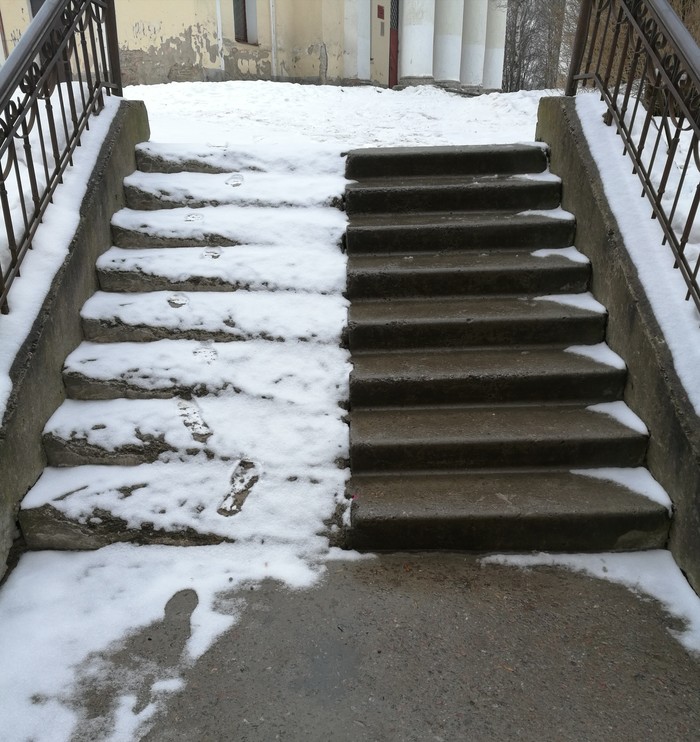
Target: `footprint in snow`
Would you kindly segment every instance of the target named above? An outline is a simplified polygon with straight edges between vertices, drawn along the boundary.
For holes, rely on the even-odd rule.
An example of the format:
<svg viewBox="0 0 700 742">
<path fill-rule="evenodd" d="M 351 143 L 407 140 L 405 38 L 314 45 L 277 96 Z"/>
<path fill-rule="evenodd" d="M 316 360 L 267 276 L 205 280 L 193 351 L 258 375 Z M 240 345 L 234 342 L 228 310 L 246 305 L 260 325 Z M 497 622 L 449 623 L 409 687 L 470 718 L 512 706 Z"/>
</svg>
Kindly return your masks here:
<svg viewBox="0 0 700 742">
<path fill-rule="evenodd" d="M 182 294 L 175 294 L 166 299 L 169 305 L 174 308 L 180 308 L 187 305 L 189 301 L 188 297 Z"/>
</svg>

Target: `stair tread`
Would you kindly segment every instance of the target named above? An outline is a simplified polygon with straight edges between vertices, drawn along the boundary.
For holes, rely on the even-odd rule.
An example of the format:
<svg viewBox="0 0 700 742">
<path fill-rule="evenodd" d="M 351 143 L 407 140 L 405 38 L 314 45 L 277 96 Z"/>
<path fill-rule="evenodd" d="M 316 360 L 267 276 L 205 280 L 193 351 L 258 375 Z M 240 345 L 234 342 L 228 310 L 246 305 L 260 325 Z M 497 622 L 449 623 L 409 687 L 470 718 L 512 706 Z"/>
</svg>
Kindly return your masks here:
<svg viewBox="0 0 700 742">
<path fill-rule="evenodd" d="M 348 485 L 348 493 L 352 498 L 350 545 L 360 549 L 392 548 L 397 549 L 445 548 L 487 551 L 606 551 L 620 549 L 663 548 L 666 542 L 670 517 L 670 498 L 645 469 L 637 467 L 576 470 L 544 470 L 445 472 L 418 472 L 402 474 L 354 474 Z"/>
<path fill-rule="evenodd" d="M 81 311 L 86 339 L 152 340 L 161 337 L 232 340 L 256 338 L 271 339 L 298 339 L 312 342 L 335 343 L 339 342 L 339 330 L 343 325 L 346 311 L 344 301 L 337 297 L 310 293 L 251 291 L 224 292 L 188 292 L 155 291 L 143 293 L 127 293 L 96 292 L 84 305 Z"/>
<path fill-rule="evenodd" d="M 274 387 L 277 400 L 298 404 L 310 404 L 307 385 L 313 385 L 315 399 L 325 399 L 330 405 L 337 394 L 338 374 L 343 374 L 347 353 L 335 344 L 329 345 L 310 343 L 296 344 L 292 353 L 286 344 L 257 340 L 235 343 L 188 340 L 164 339 L 150 342 L 95 343 L 83 342 L 67 358 L 64 367 L 64 380 L 69 396 L 80 399 L 105 399 L 117 397 L 155 397 L 216 395 L 227 391 L 259 398 Z M 341 369 L 332 374 L 329 369 Z"/>
<path fill-rule="evenodd" d="M 349 323 L 419 322 L 437 319 L 460 322 L 507 319 L 511 318 L 539 320 L 554 320 L 566 317 L 579 317 L 605 314 L 605 309 L 588 294 L 562 295 L 555 300 L 525 296 L 486 296 L 442 297 L 435 299 L 364 299 L 352 301 L 349 312 Z M 566 303 L 567 297 L 581 297 L 581 307 Z"/>
<path fill-rule="evenodd" d="M 562 347 L 493 348 L 488 347 L 468 349 L 382 352 L 362 352 L 353 354 L 353 378 L 357 381 L 380 379 L 391 379 L 398 383 L 406 379 L 439 379 L 459 377 L 493 375 L 503 377 L 516 374 L 537 374 L 545 376 L 553 376 L 564 374 L 580 375 L 586 373 L 625 374 L 624 365 L 614 366 L 576 352 L 568 352 Z M 611 362 L 615 357 L 610 350 Z"/>
<path fill-rule="evenodd" d="M 448 270 L 518 270 L 545 270 L 578 265 L 582 271 L 588 271 L 589 261 L 574 248 L 565 248 L 545 251 L 546 255 L 540 256 L 533 254 L 538 251 L 515 248 L 498 250 L 476 251 L 419 252 L 404 255 L 394 254 L 353 254 L 348 257 L 348 272 L 371 271 L 384 271 L 397 273 L 426 272 L 442 272 Z"/>
<path fill-rule="evenodd" d="M 341 175 L 290 174 L 246 172 L 242 173 L 194 173 L 190 172 L 168 173 L 148 173 L 137 171 L 124 179 L 124 183 L 128 205 L 135 209 L 154 209 L 186 206 L 193 208 L 209 205 L 230 204 L 253 206 L 329 206 L 341 202 L 345 181 Z"/>
<path fill-rule="evenodd" d="M 324 246 L 305 245 L 302 250 L 286 244 L 284 246 L 254 245 L 231 247 L 124 248 L 112 247 L 97 259 L 98 276 L 103 290 L 139 292 L 157 290 L 195 291 L 200 290 L 290 290 L 321 293 L 340 293 L 345 283 L 345 263 L 341 253 Z"/>
<path fill-rule="evenodd" d="M 348 226 L 348 231 L 395 229 L 399 227 L 434 227 L 465 226 L 473 228 L 486 225 L 497 224 L 502 227 L 508 225 L 515 229 L 522 224 L 545 224 L 555 222 L 574 223 L 574 215 L 559 209 L 529 210 L 501 210 L 494 209 L 485 211 L 416 212 L 395 214 L 354 214 Z"/>
<path fill-rule="evenodd" d="M 383 190 L 390 189 L 399 191 L 412 188 L 439 189 L 446 186 L 464 187 L 497 185 L 499 186 L 512 185 L 516 187 L 526 187 L 533 184 L 546 184 L 561 185 L 561 179 L 556 175 L 549 173 L 480 173 L 478 174 L 435 174 L 387 176 L 377 176 L 369 177 L 347 183 L 345 191 L 360 191 L 378 189 Z"/>
<path fill-rule="evenodd" d="M 637 439 L 647 437 L 640 427 L 644 425 L 637 419 L 637 430 L 622 423 L 610 415 L 579 405 L 494 405 L 483 407 L 478 406 L 378 408 L 355 409 L 351 414 L 351 442 L 366 446 L 401 443 L 408 445 L 433 444 L 455 442 L 467 444 L 484 440 L 501 442 L 526 440 L 531 441 L 591 440 L 620 438 Z M 608 409 L 626 410 L 632 414 L 623 402 L 618 402 Z"/>
<path fill-rule="evenodd" d="M 413 472 L 397 474 L 354 474 L 348 485 L 348 491 L 359 508 L 375 517 L 392 519 L 397 517 L 396 508 L 400 509 L 402 518 L 447 514 L 478 518 L 483 517 L 516 515 L 521 518 L 538 517 L 543 514 L 576 513 L 583 515 L 591 512 L 610 513 L 648 511 L 668 514 L 671 502 L 666 493 L 644 468 L 638 467 L 582 470 L 544 470 L 444 472 Z"/>
</svg>

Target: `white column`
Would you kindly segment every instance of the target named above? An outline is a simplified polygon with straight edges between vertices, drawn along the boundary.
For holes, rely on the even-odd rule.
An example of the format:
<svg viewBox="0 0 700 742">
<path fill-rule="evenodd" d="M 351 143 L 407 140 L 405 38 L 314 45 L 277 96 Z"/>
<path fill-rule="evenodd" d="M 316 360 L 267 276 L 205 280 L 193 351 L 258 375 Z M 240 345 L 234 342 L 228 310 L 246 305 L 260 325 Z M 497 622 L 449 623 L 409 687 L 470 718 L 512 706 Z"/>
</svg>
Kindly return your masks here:
<svg viewBox="0 0 700 742">
<path fill-rule="evenodd" d="M 346 79 L 370 80 L 370 44 L 371 22 L 371 0 L 344 0 L 344 43 L 343 74 Z"/>
<path fill-rule="evenodd" d="M 502 5 L 500 0 L 489 0 L 487 29 L 486 36 L 486 49 L 483 72 L 483 87 L 487 90 L 500 90 L 502 85 L 504 61 L 507 11 Z"/>
<path fill-rule="evenodd" d="M 460 81 L 462 85 L 470 87 L 481 87 L 483 80 L 483 75 L 489 4 L 489 0 L 465 0 L 461 56 Z"/>
<path fill-rule="evenodd" d="M 418 78 L 431 80 L 433 76 L 433 46 L 435 7 L 435 0 L 402 0 L 399 10 L 399 82 L 405 80 L 409 82 Z"/>
<path fill-rule="evenodd" d="M 436 0 L 435 12 L 433 66 L 433 74 L 436 81 L 447 82 L 459 82 L 460 78 L 464 0 Z"/>
</svg>

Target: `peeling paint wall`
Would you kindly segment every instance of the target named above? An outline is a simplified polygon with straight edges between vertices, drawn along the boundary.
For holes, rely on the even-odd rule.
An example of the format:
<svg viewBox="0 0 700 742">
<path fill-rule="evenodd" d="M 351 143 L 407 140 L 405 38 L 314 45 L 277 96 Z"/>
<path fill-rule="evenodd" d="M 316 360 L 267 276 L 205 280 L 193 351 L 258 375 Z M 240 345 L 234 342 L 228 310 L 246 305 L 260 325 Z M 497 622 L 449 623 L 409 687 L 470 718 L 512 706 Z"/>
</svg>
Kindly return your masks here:
<svg viewBox="0 0 700 742">
<path fill-rule="evenodd" d="M 22 34 L 30 22 L 32 17 L 29 5 L 29 0 L 0 0 L 0 18 L 2 22 L 2 43 L 0 43 L 0 62 L 5 60 L 5 49 L 9 54 L 17 44 Z"/>
<path fill-rule="evenodd" d="M 276 65 L 273 70 L 272 29 L 270 14 L 271 0 L 254 0 L 255 33 L 256 43 L 242 43 L 235 40 L 233 0 L 142 0 L 115 0 L 124 84 L 148 84 L 177 80 L 272 79 L 323 83 L 345 81 L 345 4 L 352 0 L 274 0 L 275 11 Z"/>
</svg>

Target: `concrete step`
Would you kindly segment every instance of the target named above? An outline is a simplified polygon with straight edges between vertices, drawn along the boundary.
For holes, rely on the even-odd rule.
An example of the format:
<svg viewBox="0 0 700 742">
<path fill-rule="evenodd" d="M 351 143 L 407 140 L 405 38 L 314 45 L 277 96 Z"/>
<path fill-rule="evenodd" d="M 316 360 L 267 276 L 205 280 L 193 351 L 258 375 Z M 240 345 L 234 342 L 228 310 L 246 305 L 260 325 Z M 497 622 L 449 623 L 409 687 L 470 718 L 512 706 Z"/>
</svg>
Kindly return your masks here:
<svg viewBox="0 0 700 742">
<path fill-rule="evenodd" d="M 438 175 L 463 175 L 529 173 L 543 172 L 547 167 L 546 150 L 542 145 L 534 144 L 521 144 L 460 146 L 378 148 L 352 150 L 348 153 L 346 161 L 346 177 L 355 181 L 373 177 L 392 177 Z"/>
<path fill-rule="evenodd" d="M 620 411 L 619 404 L 631 417 L 636 430 L 610 416 L 579 405 L 534 405 L 475 407 L 469 406 L 354 409 L 351 414 L 350 456 L 353 474 L 366 472 L 480 468 L 545 467 L 574 467 L 639 466 L 644 461 L 647 439 L 643 424 L 620 402 L 610 403 L 609 409 Z"/>
<path fill-rule="evenodd" d="M 625 364 L 607 348 L 615 366 L 602 363 L 584 355 L 550 347 L 475 348 L 468 350 L 449 350 L 353 353 L 353 369 L 350 380 L 350 401 L 352 410 L 367 406 L 450 404 L 478 404 L 518 402 L 589 402 L 618 400 L 622 397 L 626 376 Z M 607 352 L 604 345 L 601 354 Z"/>
<path fill-rule="evenodd" d="M 154 210 L 179 207 L 196 208 L 229 204 L 244 206 L 294 206 L 298 207 L 319 206 L 341 207 L 346 180 L 337 175 L 314 175 L 296 174 L 285 177 L 277 173 L 223 173 L 219 174 L 190 172 L 170 173 L 146 173 L 137 171 L 123 180 L 127 207 L 137 210 Z"/>
<path fill-rule="evenodd" d="M 617 469 L 591 473 L 617 477 L 621 483 L 568 471 L 550 470 L 443 472 L 423 472 L 387 475 L 353 475 L 347 489 L 353 500 L 349 546 L 361 550 L 408 550 L 439 549 L 479 551 L 571 551 L 576 552 L 663 548 L 668 537 L 669 513 L 665 505 L 641 494 L 624 482 L 631 476 L 646 478 L 651 489 L 662 490 L 644 469 Z"/>
<path fill-rule="evenodd" d="M 435 252 L 470 249 L 483 250 L 506 247 L 515 249 L 562 248 L 573 244 L 575 222 L 573 216 L 560 210 L 530 211 L 437 212 L 402 214 L 375 214 L 354 216 L 346 228 L 346 249 L 349 255 L 389 253 L 411 254 L 419 252 Z"/>
<path fill-rule="evenodd" d="M 479 294 L 526 294 L 575 293 L 587 290 L 591 266 L 584 256 L 572 247 L 558 250 L 527 251 L 521 250 L 461 251 L 411 254 L 350 255 L 348 261 L 346 294 L 350 299 Z"/>
<path fill-rule="evenodd" d="M 310 406 L 312 399 L 331 406 L 337 398 L 337 375 L 328 371 L 333 368 L 343 368 L 348 354 L 336 344 L 306 343 L 295 344 L 294 352 L 286 351 L 284 345 L 262 340 L 249 340 L 245 342 L 220 342 L 165 339 L 151 342 L 99 343 L 84 342 L 69 355 L 64 365 L 63 378 L 68 396 L 76 400 L 182 398 L 188 399 L 226 394 L 259 398 L 266 396 L 284 404 Z M 314 391 L 313 398 L 308 394 L 311 386 Z"/>
<path fill-rule="evenodd" d="M 87 340 L 102 342 L 150 341 L 165 338 L 226 341 L 256 339 L 273 340 L 294 339 L 312 342 L 335 343 L 339 341 L 338 328 L 342 327 L 346 310 L 335 297 L 308 293 L 252 291 L 224 292 L 169 292 L 129 293 L 128 294 L 97 292 L 86 302 L 81 311 L 84 335 Z"/>
<path fill-rule="evenodd" d="M 578 306 L 530 297 L 476 297 L 404 300 L 359 300 L 352 303 L 348 316 L 348 346 L 352 350 L 453 347 L 469 347 L 489 345 L 526 344 L 591 344 L 601 342 L 605 333 L 606 315 L 604 308 L 589 298 L 589 304 L 583 301 Z M 585 295 L 562 295 L 562 301 L 589 296 Z"/>
<path fill-rule="evenodd" d="M 97 259 L 97 273 L 102 291 L 135 293 L 157 291 L 235 291 L 240 290 L 261 291 L 292 290 L 307 293 L 338 294 L 345 285 L 345 260 L 340 251 L 330 250 L 324 244 L 317 247 L 306 245 L 299 249 L 294 245 L 283 246 L 253 245 L 231 247 L 125 248 L 110 248 Z"/>
<path fill-rule="evenodd" d="M 125 208 L 115 213 L 112 218 L 112 234 L 114 246 L 127 248 L 168 247 L 200 247 L 246 245 L 322 244 L 329 246 L 340 244 L 346 225 L 346 217 L 340 210 L 325 207 L 311 206 L 305 208 L 280 206 L 276 207 L 241 206 L 236 203 L 192 209 L 187 207 L 144 211 Z"/>
<path fill-rule="evenodd" d="M 443 176 L 391 178 L 374 178 L 348 184 L 345 191 L 345 209 L 348 214 L 447 211 L 466 211 L 491 209 L 496 205 L 502 209 L 549 209 L 559 207 L 561 195 L 561 181 L 554 176 L 545 175 L 541 177 L 517 175 L 499 176 Z"/>
</svg>

